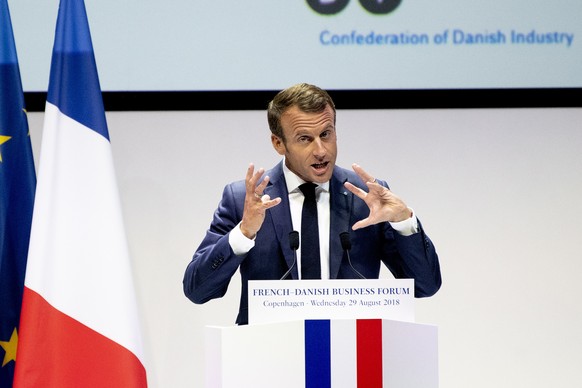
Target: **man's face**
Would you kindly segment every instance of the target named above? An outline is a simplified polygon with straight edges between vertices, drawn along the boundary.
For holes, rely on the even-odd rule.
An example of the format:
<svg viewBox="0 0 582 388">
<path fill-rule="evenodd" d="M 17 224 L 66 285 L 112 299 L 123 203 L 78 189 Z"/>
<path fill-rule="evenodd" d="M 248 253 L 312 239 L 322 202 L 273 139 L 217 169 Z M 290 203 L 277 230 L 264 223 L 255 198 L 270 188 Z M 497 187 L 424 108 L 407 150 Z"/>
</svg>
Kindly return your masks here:
<svg viewBox="0 0 582 388">
<path fill-rule="evenodd" d="M 328 106 L 321 113 L 307 113 L 294 106 L 285 111 L 281 117 L 281 123 L 285 140 L 273 135 L 271 137 L 272 143 L 276 151 L 285 157 L 287 167 L 306 182 L 323 183 L 331 178 L 337 155 L 337 142 L 334 121 L 334 111 Z"/>
</svg>

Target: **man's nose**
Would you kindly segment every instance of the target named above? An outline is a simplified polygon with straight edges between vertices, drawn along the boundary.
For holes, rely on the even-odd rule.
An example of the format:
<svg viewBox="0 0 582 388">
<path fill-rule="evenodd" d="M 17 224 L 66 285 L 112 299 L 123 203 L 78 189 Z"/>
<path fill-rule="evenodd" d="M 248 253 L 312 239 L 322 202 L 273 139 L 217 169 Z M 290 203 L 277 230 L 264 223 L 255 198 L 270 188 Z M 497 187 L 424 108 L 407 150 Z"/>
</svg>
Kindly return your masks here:
<svg viewBox="0 0 582 388">
<path fill-rule="evenodd" d="M 324 144 L 322 140 L 318 138 L 316 138 L 313 143 L 313 152 L 314 156 L 319 157 L 324 157 L 327 151 Z"/>
</svg>

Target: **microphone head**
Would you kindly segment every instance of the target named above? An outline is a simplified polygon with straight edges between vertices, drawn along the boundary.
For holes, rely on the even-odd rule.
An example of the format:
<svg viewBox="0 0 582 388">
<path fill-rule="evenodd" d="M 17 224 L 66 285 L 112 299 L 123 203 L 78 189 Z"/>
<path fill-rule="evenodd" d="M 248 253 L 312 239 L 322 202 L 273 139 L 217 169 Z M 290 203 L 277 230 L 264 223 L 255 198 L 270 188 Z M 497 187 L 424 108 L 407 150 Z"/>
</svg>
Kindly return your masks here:
<svg viewBox="0 0 582 388">
<path fill-rule="evenodd" d="M 295 251 L 296 250 L 299 248 L 299 232 L 295 231 L 293 231 L 289 233 L 289 245 L 291 249 Z"/>
<path fill-rule="evenodd" d="M 350 250 L 351 248 L 351 243 L 350 236 L 348 232 L 344 232 L 340 233 L 340 239 L 342 247 L 345 250 Z"/>
</svg>

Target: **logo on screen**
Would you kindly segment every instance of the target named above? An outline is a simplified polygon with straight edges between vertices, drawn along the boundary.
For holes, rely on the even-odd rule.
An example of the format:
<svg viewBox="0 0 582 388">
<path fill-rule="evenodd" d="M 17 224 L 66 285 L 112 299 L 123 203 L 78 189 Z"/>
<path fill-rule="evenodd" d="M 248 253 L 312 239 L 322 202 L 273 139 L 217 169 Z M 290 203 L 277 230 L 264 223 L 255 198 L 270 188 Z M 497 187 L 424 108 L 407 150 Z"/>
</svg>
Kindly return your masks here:
<svg viewBox="0 0 582 388">
<path fill-rule="evenodd" d="M 350 0 L 306 0 L 311 9 L 320 14 L 325 15 L 334 15 L 344 10 Z M 359 0 L 359 2 L 364 9 L 373 14 L 380 15 L 389 13 L 395 10 L 400 4 L 402 0 Z"/>
<path fill-rule="evenodd" d="M 327 15 L 333 15 L 338 13 L 342 11 L 348 4 L 350 0 L 307 0 L 307 4 L 316 12 L 320 14 Z"/>
</svg>

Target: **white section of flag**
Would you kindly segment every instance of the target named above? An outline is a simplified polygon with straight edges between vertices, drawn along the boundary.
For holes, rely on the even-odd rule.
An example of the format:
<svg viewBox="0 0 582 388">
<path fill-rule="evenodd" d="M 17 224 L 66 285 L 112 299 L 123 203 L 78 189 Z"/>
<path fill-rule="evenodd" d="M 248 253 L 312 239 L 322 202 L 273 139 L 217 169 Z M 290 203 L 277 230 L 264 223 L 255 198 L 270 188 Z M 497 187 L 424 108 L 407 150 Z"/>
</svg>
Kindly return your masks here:
<svg viewBox="0 0 582 388">
<path fill-rule="evenodd" d="M 144 364 L 139 322 L 132 274 L 110 142 L 100 134 L 66 116 L 55 106 L 47 102 L 39 167 L 38 180 L 25 285 L 38 293 L 57 309 L 128 349 Z"/>
<path fill-rule="evenodd" d="M 330 345 L 331 361 L 331 386 L 335 388 L 350 387 L 357 387 L 357 355 L 356 320 L 330 320 L 330 333 L 331 341 Z"/>
</svg>

